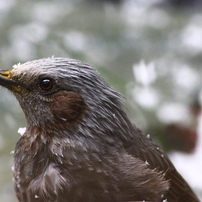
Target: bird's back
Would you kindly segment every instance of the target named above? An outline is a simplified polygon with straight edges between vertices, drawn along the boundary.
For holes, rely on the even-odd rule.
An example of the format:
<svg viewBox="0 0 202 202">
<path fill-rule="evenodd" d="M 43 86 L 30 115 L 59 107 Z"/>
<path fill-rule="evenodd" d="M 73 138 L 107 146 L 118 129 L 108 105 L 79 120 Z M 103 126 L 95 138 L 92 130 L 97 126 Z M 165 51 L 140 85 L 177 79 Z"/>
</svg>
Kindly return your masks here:
<svg viewBox="0 0 202 202">
<path fill-rule="evenodd" d="M 131 141 L 127 142 L 126 142 L 125 146 L 126 152 L 136 157 L 138 157 L 144 161 L 148 163 L 149 167 L 152 169 L 156 169 L 163 172 L 165 176 L 165 177 L 169 182 L 170 183 L 170 187 L 168 191 L 164 197 L 169 202 L 169 201 L 174 202 L 199 202 L 199 200 L 188 184 L 184 179 L 178 172 L 170 160 L 166 153 L 162 151 L 162 149 L 155 144 L 150 138 L 150 135 L 144 135 L 139 129 L 135 128 L 136 138 L 137 136 L 136 142 Z"/>
</svg>

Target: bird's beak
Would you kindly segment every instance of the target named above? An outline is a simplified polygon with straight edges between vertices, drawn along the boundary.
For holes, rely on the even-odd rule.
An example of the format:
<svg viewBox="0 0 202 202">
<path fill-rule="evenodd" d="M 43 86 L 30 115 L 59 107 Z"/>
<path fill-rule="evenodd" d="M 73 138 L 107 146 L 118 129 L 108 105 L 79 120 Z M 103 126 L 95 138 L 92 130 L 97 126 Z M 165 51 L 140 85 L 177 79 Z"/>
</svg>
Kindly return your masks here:
<svg viewBox="0 0 202 202">
<path fill-rule="evenodd" d="M 0 68 L 0 85 L 4 87 L 5 87 L 13 92 L 18 92 L 20 89 L 20 87 L 18 83 L 12 80 L 12 78 L 11 71 L 7 70 L 1 70 Z"/>
</svg>

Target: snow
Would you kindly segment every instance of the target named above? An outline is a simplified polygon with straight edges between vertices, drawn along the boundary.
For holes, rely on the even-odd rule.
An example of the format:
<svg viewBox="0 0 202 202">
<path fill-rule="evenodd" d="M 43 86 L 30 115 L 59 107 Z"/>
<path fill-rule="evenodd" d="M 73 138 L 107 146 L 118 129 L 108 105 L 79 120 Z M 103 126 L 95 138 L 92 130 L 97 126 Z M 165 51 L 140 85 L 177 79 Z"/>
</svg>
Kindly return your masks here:
<svg viewBox="0 0 202 202">
<path fill-rule="evenodd" d="M 20 128 L 19 127 L 18 132 L 22 137 L 24 133 L 25 133 L 26 129 L 26 128 L 25 126 L 24 128 Z"/>
<path fill-rule="evenodd" d="M 190 113 L 187 105 L 183 103 L 176 103 L 172 102 L 174 103 L 165 103 L 161 105 L 157 111 L 157 116 L 160 121 L 167 124 L 172 123 L 185 123 L 189 121 L 189 119 Z"/>
<path fill-rule="evenodd" d="M 133 67 L 133 72 L 136 82 L 140 83 L 145 86 L 147 86 L 154 82 L 155 81 L 157 77 L 154 65 L 153 63 L 150 63 L 146 65 L 144 61 L 142 59 L 139 64 L 135 64 Z"/>
</svg>

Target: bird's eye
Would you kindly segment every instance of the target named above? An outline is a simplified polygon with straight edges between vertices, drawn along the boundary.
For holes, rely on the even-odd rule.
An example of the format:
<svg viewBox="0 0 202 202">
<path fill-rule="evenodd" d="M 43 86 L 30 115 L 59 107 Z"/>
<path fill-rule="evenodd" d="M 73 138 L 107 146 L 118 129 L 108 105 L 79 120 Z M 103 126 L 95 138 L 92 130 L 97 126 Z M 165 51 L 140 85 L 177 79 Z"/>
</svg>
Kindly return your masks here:
<svg viewBox="0 0 202 202">
<path fill-rule="evenodd" d="M 46 78 L 47 79 L 42 79 L 40 82 L 39 86 L 42 90 L 47 91 L 51 90 L 53 87 L 54 81 L 52 79 Z"/>
</svg>

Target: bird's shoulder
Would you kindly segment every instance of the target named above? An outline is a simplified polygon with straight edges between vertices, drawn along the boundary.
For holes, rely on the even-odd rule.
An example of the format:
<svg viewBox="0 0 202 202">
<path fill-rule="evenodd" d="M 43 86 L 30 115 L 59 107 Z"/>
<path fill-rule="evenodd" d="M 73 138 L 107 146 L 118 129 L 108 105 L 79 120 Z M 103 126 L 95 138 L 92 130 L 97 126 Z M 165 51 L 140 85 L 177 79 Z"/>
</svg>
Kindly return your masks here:
<svg viewBox="0 0 202 202">
<path fill-rule="evenodd" d="M 164 176 L 166 180 L 170 181 L 170 188 L 168 192 L 166 198 L 167 196 L 168 201 L 176 201 L 193 202 L 197 202 L 199 201 L 196 196 L 193 192 L 190 187 L 184 179 L 178 172 L 166 153 L 151 139 L 150 135 L 145 135 L 140 129 L 136 128 L 135 129 L 134 133 L 135 137 L 133 140 L 126 141 L 124 145 L 125 152 L 135 157 L 140 159 L 149 165 L 147 166 L 152 169 L 156 169 L 161 172 Z M 175 193 L 178 192 L 178 194 Z"/>
</svg>

